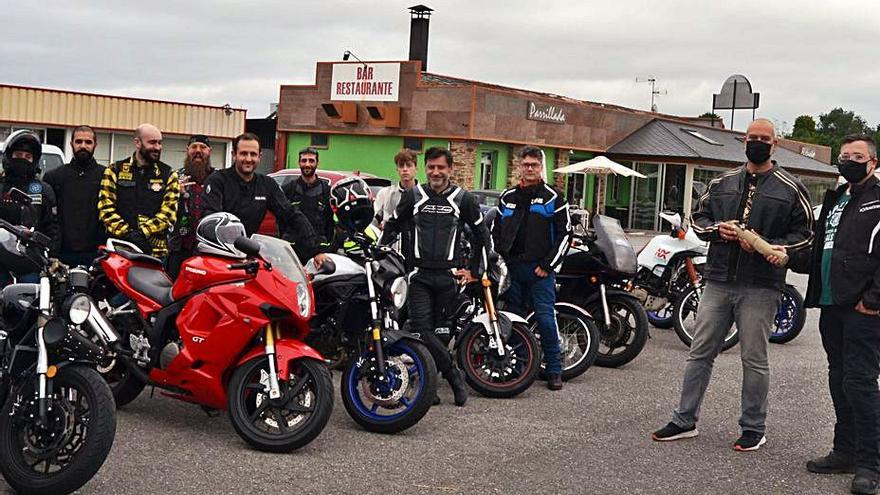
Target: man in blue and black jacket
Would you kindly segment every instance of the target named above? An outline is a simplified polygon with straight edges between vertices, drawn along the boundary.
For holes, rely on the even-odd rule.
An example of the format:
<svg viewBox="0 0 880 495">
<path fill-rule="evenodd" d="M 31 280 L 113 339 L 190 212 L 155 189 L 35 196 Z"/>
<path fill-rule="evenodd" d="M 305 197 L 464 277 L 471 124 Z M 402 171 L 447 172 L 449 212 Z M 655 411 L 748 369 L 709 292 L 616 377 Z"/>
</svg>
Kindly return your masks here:
<svg viewBox="0 0 880 495">
<path fill-rule="evenodd" d="M 511 283 L 506 296 L 514 311 L 521 313 L 529 303 L 533 306 L 541 335 L 541 341 L 548 379 L 547 386 L 552 390 L 562 389 L 560 351 L 554 308 L 556 296 L 555 287 L 555 270 L 560 264 L 569 246 L 572 230 L 568 206 L 561 193 L 543 180 L 543 153 L 539 148 L 528 146 L 521 151 L 519 164 L 520 184 L 503 192 L 499 199 L 498 210 L 492 231 L 496 250 L 508 265 Z"/>
</svg>

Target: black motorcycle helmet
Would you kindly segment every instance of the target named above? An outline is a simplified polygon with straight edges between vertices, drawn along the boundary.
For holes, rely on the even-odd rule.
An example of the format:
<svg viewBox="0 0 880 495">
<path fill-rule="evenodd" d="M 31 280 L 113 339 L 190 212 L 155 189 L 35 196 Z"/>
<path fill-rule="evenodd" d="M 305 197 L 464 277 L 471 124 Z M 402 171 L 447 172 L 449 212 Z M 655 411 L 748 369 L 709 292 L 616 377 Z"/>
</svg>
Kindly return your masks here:
<svg viewBox="0 0 880 495">
<path fill-rule="evenodd" d="M 351 232 L 361 232 L 373 221 L 374 214 L 372 193 L 365 181 L 359 177 L 350 177 L 337 182 L 331 190 L 330 197 L 331 207 L 336 215 L 339 225 Z"/>
<path fill-rule="evenodd" d="M 29 130 L 20 130 L 12 133 L 6 140 L 3 156 L 3 164 L 5 168 L 12 160 L 13 151 L 27 151 L 31 153 L 33 157 L 32 164 L 35 168 L 39 165 L 42 153 L 42 144 L 37 134 Z"/>
</svg>

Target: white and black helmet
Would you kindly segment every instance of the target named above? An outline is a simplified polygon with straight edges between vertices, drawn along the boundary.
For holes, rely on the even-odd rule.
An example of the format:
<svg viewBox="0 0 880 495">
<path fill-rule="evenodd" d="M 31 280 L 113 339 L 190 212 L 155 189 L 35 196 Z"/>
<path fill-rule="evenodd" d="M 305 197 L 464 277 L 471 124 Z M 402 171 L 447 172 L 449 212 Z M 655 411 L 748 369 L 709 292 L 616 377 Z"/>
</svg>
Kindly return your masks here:
<svg viewBox="0 0 880 495">
<path fill-rule="evenodd" d="M 242 259 L 248 257 L 245 253 L 237 249 L 234 245 L 235 240 L 241 237 L 246 237 L 245 227 L 235 215 L 224 212 L 218 212 L 207 215 L 199 222 L 196 233 L 196 250 L 200 253 Z"/>
<path fill-rule="evenodd" d="M 364 180 L 356 176 L 343 179 L 336 183 L 331 190 L 330 197 L 331 206 L 341 226 L 351 231 L 359 232 L 366 228 L 371 222 L 374 214 L 372 192 Z"/>
</svg>

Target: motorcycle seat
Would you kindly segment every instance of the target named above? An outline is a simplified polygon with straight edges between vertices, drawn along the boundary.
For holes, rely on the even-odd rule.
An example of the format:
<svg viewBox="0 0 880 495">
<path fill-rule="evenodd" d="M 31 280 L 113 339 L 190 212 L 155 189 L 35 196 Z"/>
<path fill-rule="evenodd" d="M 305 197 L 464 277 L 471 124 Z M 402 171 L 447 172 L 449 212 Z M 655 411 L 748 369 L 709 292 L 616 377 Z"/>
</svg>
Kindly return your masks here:
<svg viewBox="0 0 880 495">
<path fill-rule="evenodd" d="M 127 277 L 127 281 L 134 289 L 160 304 L 162 306 L 166 306 L 173 302 L 172 291 L 173 282 L 163 270 L 159 269 L 140 267 L 135 266 L 129 269 Z"/>
</svg>

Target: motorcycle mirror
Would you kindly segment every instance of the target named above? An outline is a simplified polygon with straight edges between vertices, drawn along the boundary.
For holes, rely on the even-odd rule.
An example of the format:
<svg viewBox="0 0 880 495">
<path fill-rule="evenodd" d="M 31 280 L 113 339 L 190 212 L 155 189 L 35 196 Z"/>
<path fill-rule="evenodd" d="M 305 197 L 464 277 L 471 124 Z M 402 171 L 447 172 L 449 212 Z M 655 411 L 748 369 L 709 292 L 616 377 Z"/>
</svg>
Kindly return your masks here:
<svg viewBox="0 0 880 495">
<path fill-rule="evenodd" d="M 237 238 L 234 242 L 234 247 L 244 253 L 250 257 L 256 257 L 260 252 L 260 245 L 258 242 L 243 236 Z"/>
</svg>

